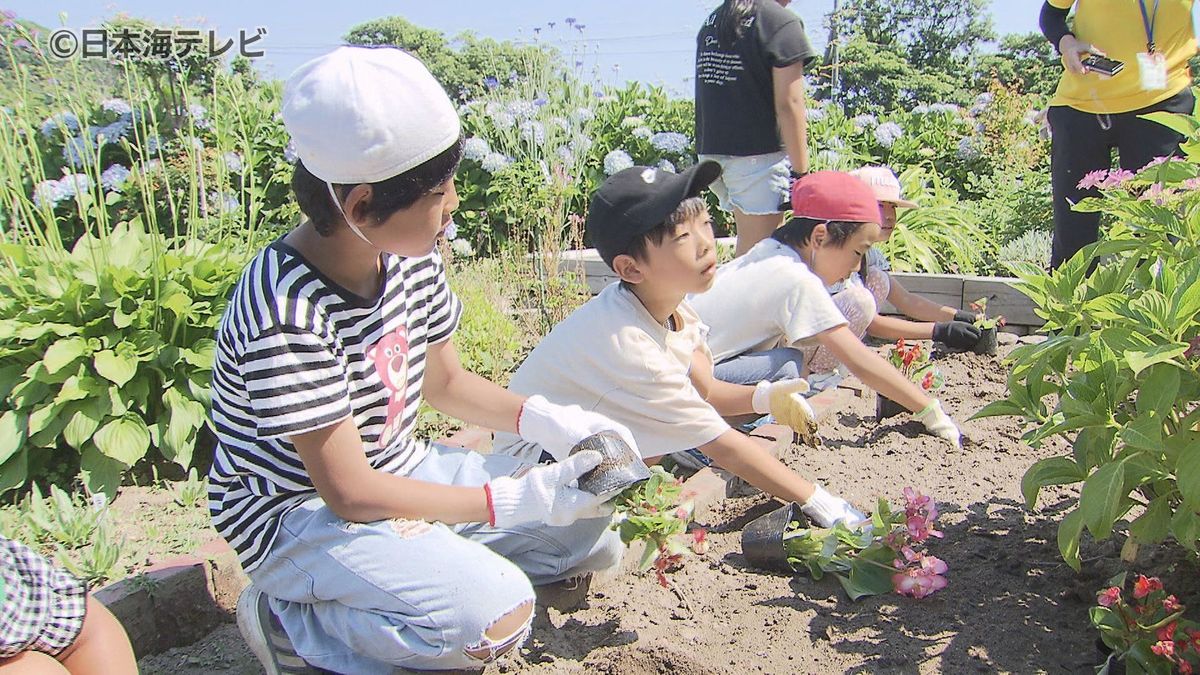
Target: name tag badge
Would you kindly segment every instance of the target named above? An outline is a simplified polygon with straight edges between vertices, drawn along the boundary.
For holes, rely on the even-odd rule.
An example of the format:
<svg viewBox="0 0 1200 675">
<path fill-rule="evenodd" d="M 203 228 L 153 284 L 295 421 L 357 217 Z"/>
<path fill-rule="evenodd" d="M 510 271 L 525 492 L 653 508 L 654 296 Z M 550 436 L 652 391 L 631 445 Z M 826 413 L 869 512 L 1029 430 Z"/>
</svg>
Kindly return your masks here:
<svg viewBox="0 0 1200 675">
<path fill-rule="evenodd" d="M 1150 91 L 1167 89 L 1167 69 L 1165 56 L 1161 52 L 1144 53 L 1137 53 L 1142 90 Z"/>
</svg>

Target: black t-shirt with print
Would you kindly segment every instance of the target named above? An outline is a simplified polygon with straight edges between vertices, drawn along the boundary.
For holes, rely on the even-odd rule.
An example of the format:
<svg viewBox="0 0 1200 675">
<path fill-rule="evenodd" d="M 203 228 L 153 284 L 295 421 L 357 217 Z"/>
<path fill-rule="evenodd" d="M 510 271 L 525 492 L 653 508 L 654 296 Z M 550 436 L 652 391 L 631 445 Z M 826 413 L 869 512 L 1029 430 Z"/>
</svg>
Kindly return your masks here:
<svg viewBox="0 0 1200 675">
<path fill-rule="evenodd" d="M 807 69 L 817 55 L 807 39 L 801 19 L 774 0 L 755 0 L 753 11 L 744 22 L 741 36 L 733 44 L 721 47 L 717 20 L 721 7 L 711 13 L 698 33 L 695 80 L 697 149 L 700 154 L 720 154 L 746 156 L 778 152 L 782 147 L 774 106 L 772 70 L 802 62 Z"/>
</svg>

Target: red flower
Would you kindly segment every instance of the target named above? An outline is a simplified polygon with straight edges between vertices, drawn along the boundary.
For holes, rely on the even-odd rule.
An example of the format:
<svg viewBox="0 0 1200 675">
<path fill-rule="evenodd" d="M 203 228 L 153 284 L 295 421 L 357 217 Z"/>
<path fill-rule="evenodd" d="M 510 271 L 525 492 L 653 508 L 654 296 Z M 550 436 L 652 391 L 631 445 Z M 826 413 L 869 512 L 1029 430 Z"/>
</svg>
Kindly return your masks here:
<svg viewBox="0 0 1200 675">
<path fill-rule="evenodd" d="M 1184 675 L 1190 675 L 1193 671 L 1192 667 L 1188 661 L 1181 659 L 1176 663 L 1180 673 Z"/>
<path fill-rule="evenodd" d="M 1173 642 L 1177 626 L 1177 622 L 1172 622 L 1167 625 L 1157 630 L 1157 637 L 1159 641 L 1169 641 Z"/>
<path fill-rule="evenodd" d="M 934 379 L 934 375 L 932 371 L 926 373 L 921 382 L 921 387 L 926 390 L 928 390 L 932 387 Z"/>
<path fill-rule="evenodd" d="M 692 551 L 698 555 L 702 555 L 707 552 L 709 545 L 707 538 L 707 531 L 703 528 L 697 528 L 692 532 L 693 540 L 691 545 Z"/>
<path fill-rule="evenodd" d="M 1161 581 L 1156 577 L 1152 577 L 1148 578 L 1140 574 L 1135 582 L 1133 594 L 1136 599 L 1141 599 L 1146 597 L 1152 592 L 1163 588 Z"/>
<path fill-rule="evenodd" d="M 1114 586 L 1103 591 L 1098 595 L 1097 600 L 1098 604 L 1104 607 L 1109 607 L 1121 600 L 1121 588 Z"/>
</svg>

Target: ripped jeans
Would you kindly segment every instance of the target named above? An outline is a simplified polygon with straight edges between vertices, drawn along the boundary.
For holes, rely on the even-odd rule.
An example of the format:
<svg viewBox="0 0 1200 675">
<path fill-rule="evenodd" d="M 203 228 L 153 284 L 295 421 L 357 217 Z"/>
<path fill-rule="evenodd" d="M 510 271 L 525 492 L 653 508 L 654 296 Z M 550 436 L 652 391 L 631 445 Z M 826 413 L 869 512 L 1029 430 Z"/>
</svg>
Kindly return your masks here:
<svg viewBox="0 0 1200 675">
<path fill-rule="evenodd" d="M 397 667 L 436 670 L 478 668 L 488 662 L 465 652 L 497 652 L 526 639 L 529 623 L 515 634 L 492 641 L 483 634 L 497 619 L 534 600 L 533 587 L 616 565 L 625 549 L 606 518 L 580 521 L 568 527 L 550 527 L 538 522 L 505 529 L 475 523 L 453 526 L 400 519 L 357 524 L 340 519 L 317 497 L 284 515 L 279 534 L 265 560 L 248 575 L 271 600 L 271 606 L 299 654 L 312 665 L 340 673 L 385 674 Z M 487 455 L 436 446 L 408 477 L 448 485 L 481 486 L 495 476 L 511 475 L 524 465 L 510 456 Z"/>
</svg>

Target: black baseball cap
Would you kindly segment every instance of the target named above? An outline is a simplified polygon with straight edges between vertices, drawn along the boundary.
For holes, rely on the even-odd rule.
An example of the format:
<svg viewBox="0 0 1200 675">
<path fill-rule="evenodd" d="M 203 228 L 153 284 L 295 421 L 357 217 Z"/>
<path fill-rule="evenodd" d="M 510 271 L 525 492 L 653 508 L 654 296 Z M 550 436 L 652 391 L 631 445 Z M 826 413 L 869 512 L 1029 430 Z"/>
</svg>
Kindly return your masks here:
<svg viewBox="0 0 1200 675">
<path fill-rule="evenodd" d="M 721 175 L 721 165 L 714 161 L 703 161 L 678 174 L 651 167 L 635 166 L 621 171 L 606 179 L 591 199 L 585 226 L 590 239 L 602 258 L 610 267 L 616 256 L 627 252 L 630 244 L 638 238 L 666 221 L 685 199 L 697 196 Z"/>
</svg>

